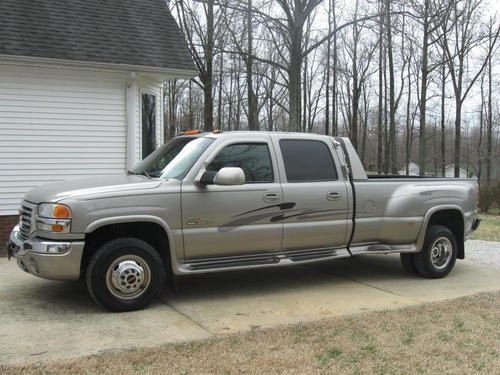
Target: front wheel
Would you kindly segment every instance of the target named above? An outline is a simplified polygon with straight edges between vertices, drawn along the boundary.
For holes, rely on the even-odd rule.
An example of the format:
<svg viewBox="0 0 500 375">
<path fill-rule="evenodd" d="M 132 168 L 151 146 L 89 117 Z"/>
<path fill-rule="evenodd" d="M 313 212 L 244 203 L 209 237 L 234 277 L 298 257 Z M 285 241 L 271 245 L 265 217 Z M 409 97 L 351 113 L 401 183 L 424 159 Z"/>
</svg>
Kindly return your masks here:
<svg viewBox="0 0 500 375">
<path fill-rule="evenodd" d="M 110 311 L 119 312 L 138 310 L 148 305 L 159 293 L 165 283 L 165 272 L 163 263 L 156 250 L 146 242 L 135 238 L 118 238 L 105 243 L 96 251 L 89 264 L 86 275 L 87 286 L 90 294 L 97 303 Z"/>
<path fill-rule="evenodd" d="M 457 243 L 454 234 L 446 227 L 439 225 L 434 225 L 428 229 L 422 250 L 418 253 L 413 254 L 413 260 L 415 268 L 418 274 L 427 278 L 442 278 L 449 274 L 454 267 L 457 256 Z"/>
</svg>

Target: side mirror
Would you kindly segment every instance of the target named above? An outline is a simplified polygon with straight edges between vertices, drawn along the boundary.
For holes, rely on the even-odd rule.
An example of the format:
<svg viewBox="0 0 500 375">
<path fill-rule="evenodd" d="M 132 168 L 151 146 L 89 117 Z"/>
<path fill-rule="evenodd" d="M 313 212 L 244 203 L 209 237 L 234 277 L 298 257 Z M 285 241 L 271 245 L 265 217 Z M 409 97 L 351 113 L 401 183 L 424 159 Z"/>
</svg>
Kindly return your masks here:
<svg viewBox="0 0 500 375">
<path fill-rule="evenodd" d="M 228 186 L 245 185 L 245 175 L 242 169 L 238 167 L 226 167 L 221 169 L 217 172 L 210 171 L 206 171 L 201 177 L 199 183 L 202 185 L 214 185 Z"/>
<path fill-rule="evenodd" d="M 245 175 L 242 169 L 238 167 L 227 167 L 219 170 L 214 179 L 214 183 L 217 185 L 233 186 L 238 185 L 245 185 Z"/>
</svg>

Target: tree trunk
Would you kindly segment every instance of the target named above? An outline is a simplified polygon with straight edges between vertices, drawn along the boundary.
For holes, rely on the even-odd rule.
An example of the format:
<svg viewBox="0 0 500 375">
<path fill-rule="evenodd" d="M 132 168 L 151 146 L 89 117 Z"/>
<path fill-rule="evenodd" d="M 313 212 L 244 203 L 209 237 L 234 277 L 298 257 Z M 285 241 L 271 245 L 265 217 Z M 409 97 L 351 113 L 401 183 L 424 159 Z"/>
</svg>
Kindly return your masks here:
<svg viewBox="0 0 500 375">
<path fill-rule="evenodd" d="M 288 77 L 289 105 L 289 120 L 290 124 L 289 129 L 300 132 L 301 128 L 301 121 L 302 109 L 301 105 L 302 99 L 301 94 L 301 84 L 303 60 L 302 53 L 303 24 L 297 26 L 291 31 L 290 38 L 290 57 Z"/>
<path fill-rule="evenodd" d="M 412 90 L 411 87 L 411 66 L 412 65 L 408 64 L 408 94 L 406 110 L 406 127 L 405 162 L 405 170 L 407 177 L 409 174 L 409 164 L 411 160 L 411 150 L 412 132 L 410 115 L 411 97 Z"/>
<path fill-rule="evenodd" d="M 379 3 L 380 7 L 379 11 L 380 15 L 379 26 L 379 63 L 378 86 L 379 90 L 378 95 L 378 105 L 377 128 L 377 172 L 382 175 L 383 169 L 383 112 L 383 51 L 384 47 L 383 42 L 383 26 L 384 22 L 383 9 L 382 2 Z"/>
<path fill-rule="evenodd" d="M 429 26 L 427 22 L 428 12 L 428 0 L 425 0 L 425 11 L 424 18 L 425 16 L 422 48 L 421 85 L 421 89 L 419 103 L 420 101 L 420 108 L 419 151 L 419 175 L 424 177 L 426 170 L 426 112 L 427 96 L 428 74 L 428 28 Z"/>
<path fill-rule="evenodd" d="M 204 120 L 203 129 L 206 131 L 213 131 L 213 59 L 214 37 L 214 0 L 207 0 L 207 42 L 205 47 L 206 71 L 202 79 L 204 96 Z"/>
<path fill-rule="evenodd" d="M 396 160 L 397 156 L 396 149 L 396 135 L 395 112 L 396 108 L 395 99 L 394 67 L 393 55 L 392 38 L 391 11 L 391 0 L 386 0 L 386 9 L 387 34 L 389 74 L 389 99 L 390 103 L 389 107 L 390 125 L 389 136 L 390 156 L 389 161 L 390 169 L 392 174 L 397 174 L 397 167 Z"/>
<path fill-rule="evenodd" d="M 192 80 L 190 80 L 189 83 L 189 99 L 188 97 L 189 105 L 189 112 L 188 127 L 189 129 L 193 129 L 194 127 L 194 121 L 192 93 Z"/>
<path fill-rule="evenodd" d="M 307 55 L 304 59 L 304 65 L 302 81 L 302 96 L 303 94 L 302 109 L 303 113 L 302 114 L 302 131 L 306 133 L 308 128 L 307 123 L 307 92 L 308 70 L 308 60 Z"/>
<path fill-rule="evenodd" d="M 273 131 L 273 112 L 274 108 L 273 107 L 274 103 L 273 92 L 273 85 L 271 82 L 271 85 L 269 93 L 269 102 L 268 107 L 269 105 L 268 114 L 268 131 Z"/>
<path fill-rule="evenodd" d="M 176 133 L 176 126 L 177 98 L 176 92 L 177 88 L 177 82 L 175 79 L 174 81 L 169 83 L 170 89 L 169 102 L 170 100 L 169 107 L 169 139 L 171 139 L 175 137 Z"/>
<path fill-rule="evenodd" d="M 252 0 L 248 0 L 247 5 L 247 12 L 246 16 L 247 28 L 247 43 L 248 53 L 245 60 L 246 64 L 246 71 L 248 98 L 248 124 L 249 130 L 259 130 L 258 117 L 258 105 L 255 94 L 253 86 L 253 41 L 252 18 Z"/>
<path fill-rule="evenodd" d="M 461 155 L 460 156 L 461 150 L 461 124 L 462 106 L 461 95 L 457 95 L 455 103 L 456 107 L 455 130 L 455 139 L 454 162 L 454 177 L 460 177 Z"/>
<path fill-rule="evenodd" d="M 484 123 L 484 106 L 485 102 L 484 97 L 484 76 L 482 77 L 480 89 L 481 87 L 481 104 L 480 108 L 479 131 L 479 137 L 477 149 L 478 159 L 478 168 L 477 177 L 479 184 L 481 184 L 482 170 L 482 143 Z"/>
<path fill-rule="evenodd" d="M 488 61 L 488 101 L 487 134 L 487 162 L 486 167 L 487 181 L 488 187 L 491 182 L 492 147 L 492 120 L 493 116 L 492 109 L 492 54 L 490 53 Z M 490 26 L 489 31 L 490 35 L 489 40 L 489 47 L 491 51 L 493 47 L 492 42 L 492 23 L 490 20 Z"/>
<path fill-rule="evenodd" d="M 326 79 L 325 102 L 325 117 L 324 134 L 329 136 L 330 122 L 330 78 L 331 68 L 330 64 L 331 56 L 331 38 L 328 38 L 327 43 L 326 69 Z M 331 18 L 332 6 L 332 0 L 328 0 L 328 35 L 330 35 L 332 30 L 332 22 Z"/>
<path fill-rule="evenodd" d="M 390 157 L 389 136 L 388 121 L 387 88 L 387 56 L 386 54 L 387 52 L 385 48 L 384 53 L 384 57 L 383 59 L 384 63 L 383 68 L 384 94 L 384 121 L 383 125 L 384 129 L 384 173 L 389 175 L 390 167 Z"/>
<path fill-rule="evenodd" d="M 360 94 L 358 84 L 357 52 L 357 45 L 358 41 L 357 30 L 357 25 L 356 22 L 353 26 L 354 41 L 352 63 L 352 75 L 353 79 L 352 90 L 352 102 L 351 125 L 351 141 L 355 149 L 359 152 L 358 143 L 358 117 Z"/>
<path fill-rule="evenodd" d="M 443 63 L 442 66 L 441 99 L 441 164 L 441 174 L 444 178 L 445 174 L 446 164 L 446 154 L 445 145 L 446 147 L 445 138 L 445 108 L 446 90 L 445 92 L 446 86 L 446 64 Z M 442 57 L 445 58 L 445 56 Z"/>
<path fill-rule="evenodd" d="M 337 94 L 337 85 L 338 79 L 337 68 L 338 64 L 337 43 L 337 33 L 334 33 L 333 40 L 333 72 L 332 95 L 332 105 L 332 136 L 338 136 L 338 117 Z M 335 0 L 332 0 L 332 10 L 333 26 L 336 30 L 337 25 L 336 12 L 336 5 Z"/>
<path fill-rule="evenodd" d="M 220 55 L 219 78 L 218 96 L 217 123 L 217 129 L 222 130 L 223 128 L 223 102 L 222 98 L 223 86 L 223 78 L 224 80 L 223 71 L 224 61 L 222 47 L 221 49 Z"/>
</svg>

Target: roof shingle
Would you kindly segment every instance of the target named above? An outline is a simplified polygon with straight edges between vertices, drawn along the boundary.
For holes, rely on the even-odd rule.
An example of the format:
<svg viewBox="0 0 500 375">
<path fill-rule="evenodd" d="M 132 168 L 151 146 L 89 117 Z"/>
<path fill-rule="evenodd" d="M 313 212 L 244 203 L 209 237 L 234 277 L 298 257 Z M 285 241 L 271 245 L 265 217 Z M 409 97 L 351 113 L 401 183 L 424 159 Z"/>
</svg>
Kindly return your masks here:
<svg viewBox="0 0 500 375">
<path fill-rule="evenodd" d="M 193 71 L 194 66 L 183 37 L 164 0 L 0 0 L 0 54 L 6 55 L 49 58 L 103 63 L 132 65 L 161 68 L 188 70 Z"/>
</svg>

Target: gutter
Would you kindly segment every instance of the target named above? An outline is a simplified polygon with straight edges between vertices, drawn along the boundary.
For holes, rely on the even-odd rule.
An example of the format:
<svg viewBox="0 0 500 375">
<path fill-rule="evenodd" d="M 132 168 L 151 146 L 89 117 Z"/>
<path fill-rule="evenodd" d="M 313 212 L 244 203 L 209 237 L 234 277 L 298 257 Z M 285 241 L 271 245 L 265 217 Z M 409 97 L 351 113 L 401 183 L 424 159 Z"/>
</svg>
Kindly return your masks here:
<svg viewBox="0 0 500 375">
<path fill-rule="evenodd" d="M 42 67 L 52 67 L 57 66 L 69 68 L 91 68 L 100 70 L 121 71 L 133 71 L 161 76 L 168 76 L 168 78 L 191 79 L 195 77 L 199 74 L 196 70 L 190 69 L 167 68 L 148 66 L 126 64 L 114 63 L 95 62 L 76 60 L 71 60 L 50 58 L 10 55 L 0 54 L 0 64 L 9 65 L 20 65 Z"/>
</svg>

